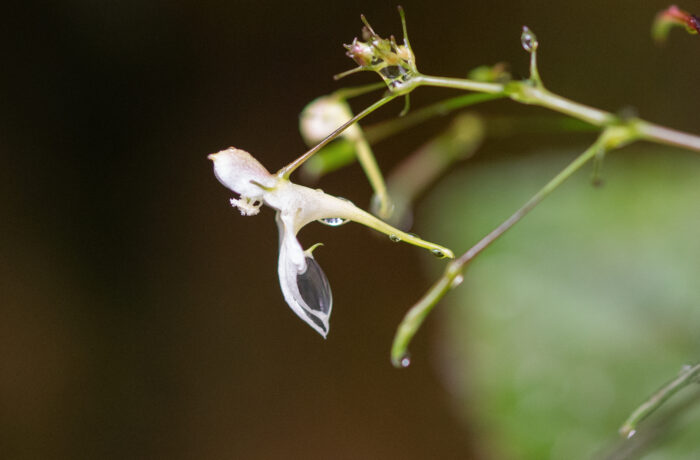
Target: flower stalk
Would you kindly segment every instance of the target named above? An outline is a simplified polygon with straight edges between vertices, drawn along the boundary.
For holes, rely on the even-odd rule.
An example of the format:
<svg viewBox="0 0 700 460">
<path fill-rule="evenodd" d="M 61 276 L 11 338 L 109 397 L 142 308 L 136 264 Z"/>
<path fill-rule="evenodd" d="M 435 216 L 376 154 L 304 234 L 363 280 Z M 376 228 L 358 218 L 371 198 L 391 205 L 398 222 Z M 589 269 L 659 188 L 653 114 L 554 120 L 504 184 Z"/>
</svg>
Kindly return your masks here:
<svg viewBox="0 0 700 460">
<path fill-rule="evenodd" d="M 397 367 L 403 367 L 404 357 L 408 356 L 408 346 L 425 319 L 435 306 L 450 289 L 459 285 L 463 278 L 463 272 L 471 261 L 523 218 L 565 181 L 589 161 L 605 152 L 621 147 L 635 140 L 639 136 L 634 130 L 624 127 L 612 127 L 606 129 L 590 147 L 553 178 L 513 214 L 458 258 L 448 264 L 442 275 L 425 294 L 408 312 L 399 325 L 393 341 L 391 356 L 392 364 Z"/>
<path fill-rule="evenodd" d="M 645 419 L 655 411 L 667 400 L 684 388 L 693 382 L 700 383 L 700 363 L 693 365 L 684 366 L 678 376 L 666 384 L 658 390 L 636 409 L 632 413 L 619 429 L 619 434 L 625 438 L 631 438 L 636 432 L 638 424 Z"/>
</svg>

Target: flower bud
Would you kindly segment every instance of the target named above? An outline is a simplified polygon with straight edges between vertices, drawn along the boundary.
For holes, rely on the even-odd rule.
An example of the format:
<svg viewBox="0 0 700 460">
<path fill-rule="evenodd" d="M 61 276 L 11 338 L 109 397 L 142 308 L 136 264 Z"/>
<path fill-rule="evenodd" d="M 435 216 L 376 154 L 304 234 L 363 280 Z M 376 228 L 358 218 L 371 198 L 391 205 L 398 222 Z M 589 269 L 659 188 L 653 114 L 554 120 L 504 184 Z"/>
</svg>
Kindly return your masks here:
<svg viewBox="0 0 700 460">
<path fill-rule="evenodd" d="M 309 146 L 314 146 L 325 138 L 342 125 L 351 119 L 353 115 L 349 106 L 345 100 L 335 96 L 331 95 L 317 98 L 305 107 L 300 116 L 300 131 L 305 143 Z M 340 136 L 350 139 L 356 139 L 360 133 L 357 125 L 351 125 Z"/>
</svg>

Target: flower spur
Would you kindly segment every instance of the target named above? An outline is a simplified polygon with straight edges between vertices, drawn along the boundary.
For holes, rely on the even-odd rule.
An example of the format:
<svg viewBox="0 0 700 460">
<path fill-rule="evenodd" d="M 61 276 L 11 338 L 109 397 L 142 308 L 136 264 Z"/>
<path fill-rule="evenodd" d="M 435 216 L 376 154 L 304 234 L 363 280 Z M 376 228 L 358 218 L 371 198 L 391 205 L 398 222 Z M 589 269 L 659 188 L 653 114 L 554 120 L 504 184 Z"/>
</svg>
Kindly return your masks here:
<svg viewBox="0 0 700 460">
<path fill-rule="evenodd" d="M 263 203 L 276 210 L 276 218 L 279 234 L 279 250 L 278 273 L 284 299 L 297 315 L 325 338 L 329 330 L 329 320 L 332 308 L 332 293 L 326 276 L 312 254 L 315 245 L 304 251 L 296 236 L 300 229 L 310 222 L 319 221 L 333 227 L 351 221 L 358 222 L 390 236 L 393 241 L 402 241 L 431 250 L 436 256 L 454 258 L 453 252 L 442 246 L 431 243 L 401 231 L 380 220 L 347 200 L 326 194 L 322 191 L 295 184 L 282 176 L 269 173 L 265 167 L 246 151 L 232 148 L 208 156 L 214 163 L 214 172 L 219 182 L 240 196 L 231 200 L 231 204 L 239 209 L 242 215 L 256 215 Z"/>
</svg>

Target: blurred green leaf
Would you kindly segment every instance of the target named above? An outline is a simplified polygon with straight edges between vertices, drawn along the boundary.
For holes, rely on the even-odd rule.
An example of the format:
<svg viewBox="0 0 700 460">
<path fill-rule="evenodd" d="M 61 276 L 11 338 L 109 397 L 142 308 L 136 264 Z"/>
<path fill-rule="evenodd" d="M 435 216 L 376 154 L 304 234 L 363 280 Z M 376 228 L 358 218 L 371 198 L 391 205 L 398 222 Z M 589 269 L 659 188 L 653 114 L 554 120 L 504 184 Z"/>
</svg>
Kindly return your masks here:
<svg viewBox="0 0 700 460">
<path fill-rule="evenodd" d="M 577 459 L 600 455 L 618 441 L 617 430 L 628 414 L 683 365 L 700 359 L 700 156 L 659 149 L 644 152 L 637 148 L 609 155 L 602 173 L 607 185 L 597 189 L 590 185 L 590 175 L 584 172 L 570 180 L 474 262 L 465 275 L 465 282 L 439 307 L 443 320 L 439 335 L 444 345 L 443 374 L 461 412 L 488 442 L 496 457 L 531 459 Z M 504 219 L 572 158 L 575 150 L 516 159 L 494 160 L 453 174 L 433 194 L 420 221 L 431 222 L 431 236 L 458 250 L 467 248 Z M 700 405 L 696 404 L 657 434 L 663 434 L 649 458 L 696 459 L 700 448 Z M 649 418 L 649 425 L 665 417 L 662 411 Z M 642 423 L 634 439 L 643 436 L 646 424 Z"/>
</svg>

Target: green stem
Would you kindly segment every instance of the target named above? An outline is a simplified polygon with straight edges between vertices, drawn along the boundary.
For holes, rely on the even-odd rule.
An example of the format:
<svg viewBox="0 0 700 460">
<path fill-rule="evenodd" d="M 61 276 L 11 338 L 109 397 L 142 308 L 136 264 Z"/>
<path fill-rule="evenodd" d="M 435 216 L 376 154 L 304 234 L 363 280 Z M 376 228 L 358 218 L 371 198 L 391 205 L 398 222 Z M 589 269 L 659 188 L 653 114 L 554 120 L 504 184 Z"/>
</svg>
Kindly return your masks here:
<svg viewBox="0 0 700 460">
<path fill-rule="evenodd" d="M 619 430 L 621 436 L 628 438 L 635 434 L 637 425 L 643 420 L 656 410 L 667 400 L 683 388 L 700 377 L 700 363 L 683 369 L 680 374 L 657 391 L 646 401 L 633 412 L 624 423 Z"/>
<path fill-rule="evenodd" d="M 617 124 L 626 124 L 633 125 L 638 132 L 640 139 L 652 142 L 674 146 L 700 152 L 700 136 L 685 133 L 638 119 L 625 121 L 609 112 L 598 109 L 573 101 L 551 92 L 539 84 L 534 85 L 527 81 L 519 81 L 506 84 L 476 82 L 471 80 L 464 79 L 419 75 L 416 79 L 416 86 L 429 86 L 460 89 L 508 97 L 518 102 L 545 107 L 599 127 L 611 126 Z"/>
<path fill-rule="evenodd" d="M 604 149 L 605 139 L 605 131 L 596 142 L 553 178 L 512 215 L 488 234 L 456 260 L 461 269 L 474 258 L 518 222 L 574 173 Z"/>
<path fill-rule="evenodd" d="M 451 98 L 441 101 L 411 112 L 404 117 L 391 119 L 365 128 L 365 133 L 368 141 L 372 144 L 383 140 L 409 128 L 424 122 L 436 116 L 441 116 L 446 115 L 457 109 L 505 97 L 505 95 L 498 94 L 474 93 Z"/>
<path fill-rule="evenodd" d="M 399 95 L 393 94 L 388 94 L 378 101 L 374 103 L 339 127 L 316 145 L 292 162 L 278 171 L 277 176 L 284 179 L 288 179 L 293 172 L 322 148 L 343 132 L 343 131 L 354 123 L 362 119 L 374 111 L 396 98 Z"/>
<path fill-rule="evenodd" d="M 410 357 L 408 353 L 408 346 L 427 316 L 433 308 L 444 296 L 452 287 L 455 279 L 460 275 L 460 269 L 456 267 L 454 260 L 448 264 L 444 275 L 437 280 L 426 293 L 406 314 L 397 329 L 392 346 L 391 353 L 391 362 L 396 367 L 407 367 L 410 363 Z"/>
<path fill-rule="evenodd" d="M 459 280 L 465 267 L 468 263 L 518 222 L 567 179 L 589 161 L 602 151 L 621 146 L 635 140 L 637 133 L 633 130 L 612 127 L 602 132 L 596 142 L 553 178 L 512 215 L 462 255 L 447 266 L 443 275 L 428 291 L 407 313 L 398 328 L 393 343 L 391 357 L 393 364 L 398 367 L 402 367 L 406 356 L 408 345 L 426 317 L 442 297 L 449 291 L 451 287 L 459 284 Z"/>
<path fill-rule="evenodd" d="M 534 85 L 527 81 L 523 82 L 519 81 L 506 84 L 490 83 L 484 83 L 463 79 L 428 76 L 419 76 L 418 84 L 428 86 L 461 89 L 505 96 L 526 104 L 539 105 L 582 120 L 597 126 L 604 126 L 616 121 L 617 117 L 607 112 L 575 102 L 550 92 L 540 84 Z"/>
<path fill-rule="evenodd" d="M 477 92 L 495 94 L 502 94 L 505 92 L 505 88 L 503 84 L 495 83 L 488 83 L 465 79 L 445 77 L 440 77 L 424 75 L 417 75 L 414 79 L 416 85 L 433 86 L 438 87 L 458 89 Z"/>
<path fill-rule="evenodd" d="M 386 219 L 391 216 L 391 205 L 387 187 L 380 169 L 372 152 L 370 145 L 364 136 L 355 141 L 355 150 L 356 156 L 363 169 L 373 191 L 378 200 L 379 206 L 377 213 L 381 218 Z"/>
<path fill-rule="evenodd" d="M 386 88 L 385 82 L 378 82 L 376 83 L 354 87 L 342 88 L 332 93 L 336 96 L 341 99 L 348 99 L 363 95 L 380 89 Z"/>
<path fill-rule="evenodd" d="M 640 120 L 637 124 L 637 129 L 641 138 L 650 141 L 693 150 L 700 151 L 700 137 L 692 135 L 668 128 Z"/>
<path fill-rule="evenodd" d="M 585 121 L 593 125 L 602 127 L 611 125 L 618 122 L 618 118 L 611 113 L 578 103 L 553 93 L 540 86 L 531 86 L 526 83 L 520 82 L 510 85 L 509 96 L 513 99 L 520 102 L 541 106 Z"/>
</svg>

